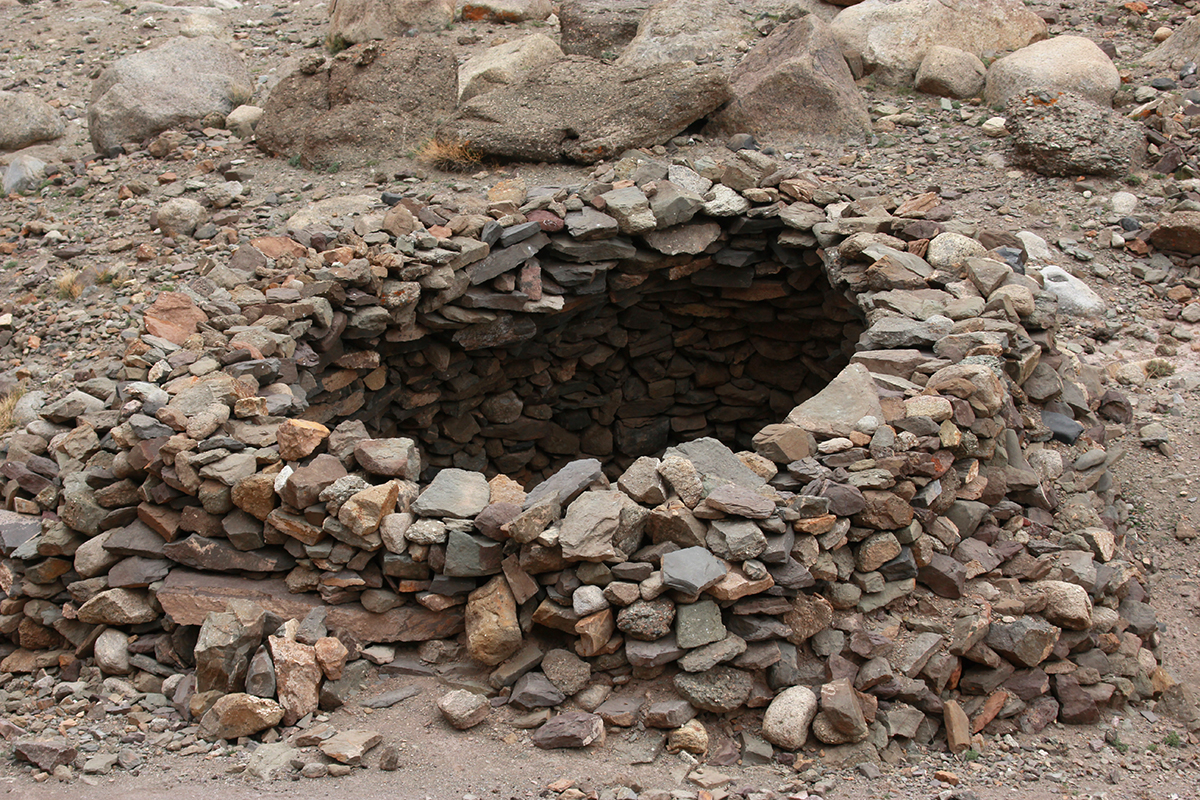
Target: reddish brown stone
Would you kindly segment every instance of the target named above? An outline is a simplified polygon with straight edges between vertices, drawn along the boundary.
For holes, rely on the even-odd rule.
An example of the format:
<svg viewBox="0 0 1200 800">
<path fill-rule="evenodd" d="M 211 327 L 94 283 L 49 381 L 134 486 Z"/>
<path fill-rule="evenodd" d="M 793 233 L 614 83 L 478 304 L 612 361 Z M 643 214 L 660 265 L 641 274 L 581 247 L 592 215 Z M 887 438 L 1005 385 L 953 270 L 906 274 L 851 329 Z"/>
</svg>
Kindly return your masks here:
<svg viewBox="0 0 1200 800">
<path fill-rule="evenodd" d="M 943 706 L 943 717 L 947 733 L 947 743 L 952 753 L 957 754 L 963 752 L 971 747 L 971 727 L 969 719 L 959 704 L 953 700 L 945 700 Z"/>
<path fill-rule="evenodd" d="M 485 664 L 496 665 L 508 658 L 521 644 L 522 636 L 514 597 L 504 576 L 497 576 L 470 594 L 466 609 L 467 648 L 472 658 Z"/>
<path fill-rule="evenodd" d="M 855 525 L 881 530 L 894 530 L 905 527 L 913 520 L 913 510 L 911 505 L 902 498 L 892 492 L 867 490 L 862 493 L 867 506 L 853 517 Z"/>
<path fill-rule="evenodd" d="M 147 332 L 167 340 L 177 345 L 183 345 L 187 338 L 196 333 L 198 324 L 208 320 L 207 314 L 196 306 L 188 295 L 174 292 L 160 292 L 156 300 L 144 313 L 144 319 Z"/>
<path fill-rule="evenodd" d="M 971 727 L 971 734 L 978 734 L 992 721 L 1008 702 L 1010 696 L 1005 690 L 997 690 L 991 694 L 976 714 Z"/>
<path fill-rule="evenodd" d="M 303 509 L 317 502 L 320 492 L 339 478 L 346 476 L 347 470 L 337 458 L 328 454 L 320 454 L 307 465 L 296 469 L 286 481 L 280 494 L 285 503 L 297 509 Z"/>
<path fill-rule="evenodd" d="M 234 505 L 260 520 L 266 520 L 276 505 L 276 495 L 274 491 L 274 475 L 259 473 L 240 480 L 232 487 L 231 498 Z"/>
<path fill-rule="evenodd" d="M 278 701 L 283 710 L 283 725 L 293 725 L 301 718 L 316 711 L 318 707 L 319 689 L 322 673 L 312 646 L 272 635 L 268 640 L 268 646 L 275 668 Z"/>
<path fill-rule="evenodd" d="M 180 625 L 201 625 L 209 611 L 226 611 L 230 601 L 237 599 L 250 601 L 282 619 L 303 619 L 315 608 L 325 606 L 320 597 L 314 594 L 291 594 L 282 579 L 255 580 L 234 576 L 174 569 L 155 595 L 164 612 Z M 419 606 L 407 605 L 379 614 L 368 612 L 358 602 L 327 606 L 327 625 L 330 629 L 344 631 L 364 642 L 410 642 L 450 638 L 463 630 L 462 612 L 457 608 L 435 613 Z"/>
<path fill-rule="evenodd" d="M 180 529 L 181 513 L 168 508 L 147 503 L 141 503 L 138 507 L 137 511 L 139 519 L 169 542 L 175 541 Z"/>
<path fill-rule="evenodd" d="M 260 237 L 250 240 L 250 244 L 268 258 L 277 259 L 284 255 L 288 255 L 298 259 L 307 256 L 307 249 L 298 242 L 286 237 L 268 236 L 270 237 Z"/>
<path fill-rule="evenodd" d="M 287 461 L 297 461 L 306 457 L 315 451 L 329 434 L 329 429 L 324 425 L 318 422 L 298 419 L 289 419 L 279 424 L 276 435 L 281 457 Z"/>
<path fill-rule="evenodd" d="M 581 637 L 579 644 L 580 656 L 589 657 L 598 654 L 606 648 L 616 630 L 615 619 L 610 607 L 581 619 L 575 624 L 575 633 Z"/>
</svg>

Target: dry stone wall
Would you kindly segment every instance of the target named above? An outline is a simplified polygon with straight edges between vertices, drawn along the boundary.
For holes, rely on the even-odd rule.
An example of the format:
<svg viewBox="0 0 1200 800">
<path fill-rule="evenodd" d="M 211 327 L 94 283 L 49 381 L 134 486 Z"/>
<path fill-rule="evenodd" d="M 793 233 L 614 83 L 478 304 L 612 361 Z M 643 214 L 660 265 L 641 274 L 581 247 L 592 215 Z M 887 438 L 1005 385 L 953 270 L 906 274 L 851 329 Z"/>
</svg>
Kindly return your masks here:
<svg viewBox="0 0 1200 800">
<path fill-rule="evenodd" d="M 831 183 L 751 150 L 725 157 L 670 164 L 637 153 L 599 171 L 588 185 L 548 189 L 504 181 L 482 198 L 425 202 L 393 195 L 334 226 L 316 211 L 291 220 L 289 236 L 260 238 L 202 265 L 206 274 L 178 293 L 160 293 L 120 362 L 49 405 L 7 440 L 3 493 L 7 507 L 32 516 L 2 525 L 1 672 L 28 671 L 93 656 L 106 672 L 190 673 L 167 684 L 178 714 L 195 716 L 210 739 L 241 736 L 343 702 L 347 660 L 391 658 L 378 644 L 459 638 L 494 690 L 526 709 L 575 703 L 611 723 L 680 727 L 692 714 L 768 706 L 763 734 L 791 751 L 813 736 L 826 745 L 930 739 L 941 727 L 957 752 L 976 734 L 1098 720 L 1100 707 L 1153 697 L 1171 682 L 1155 658 L 1156 626 L 1137 567 L 1120 552 L 1121 511 L 1107 469 L 1120 452 L 1064 446 L 1104 440 L 1103 417 L 1123 419 L 1129 404 L 1103 386 L 1103 374 L 1055 350 L 1056 301 L 1006 238 L 944 229 L 936 193 L 898 200 Z M 608 685 L 668 674 L 685 704 L 651 706 L 586 689 L 599 673 Z M 597 719 L 571 711 L 534 740 L 552 747 L 592 742 Z M 454 697 L 445 703 L 466 725 L 482 707 Z M 451 648 L 427 645 L 427 661 Z"/>
</svg>

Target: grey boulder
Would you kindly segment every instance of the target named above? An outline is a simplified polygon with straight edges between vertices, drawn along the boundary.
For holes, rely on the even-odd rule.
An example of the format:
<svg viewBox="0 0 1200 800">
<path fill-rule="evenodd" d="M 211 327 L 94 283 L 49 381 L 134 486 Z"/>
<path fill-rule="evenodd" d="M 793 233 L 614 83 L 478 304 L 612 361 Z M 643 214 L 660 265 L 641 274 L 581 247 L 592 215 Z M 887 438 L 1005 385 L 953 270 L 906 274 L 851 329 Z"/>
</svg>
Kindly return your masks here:
<svg viewBox="0 0 1200 800">
<path fill-rule="evenodd" d="M 237 53 L 228 44 L 209 37 L 190 39 L 176 36 L 157 48 L 123 57 L 104 70 L 93 86 L 88 109 L 88 126 L 92 143 L 100 153 L 129 142 L 138 142 L 170 128 L 181 126 L 215 112 L 224 115 L 250 100 L 255 83 Z"/>
<path fill-rule="evenodd" d="M 712 118 L 712 129 L 727 134 L 746 132 L 758 134 L 767 132 L 784 133 L 817 140 L 864 139 L 871 126 L 865 100 L 855 84 L 853 76 L 828 26 L 813 14 L 778 27 L 747 54 L 734 69 L 730 78 L 732 100 Z"/>
<path fill-rule="evenodd" d="M 467 142 L 482 154 L 525 161 L 544 162 L 568 161 L 591 163 L 619 155 L 628 149 L 662 144 L 729 99 L 728 83 L 718 67 L 676 62 L 643 69 L 600 63 L 581 57 L 569 57 L 530 72 L 516 82 L 470 99 L 437 132 L 443 140 Z"/>
<path fill-rule="evenodd" d="M 55 139 L 63 134 L 65 127 L 64 119 L 58 111 L 33 94 L 0 91 L 0 150 L 10 151 L 20 149 L 36 143 Z"/>
</svg>

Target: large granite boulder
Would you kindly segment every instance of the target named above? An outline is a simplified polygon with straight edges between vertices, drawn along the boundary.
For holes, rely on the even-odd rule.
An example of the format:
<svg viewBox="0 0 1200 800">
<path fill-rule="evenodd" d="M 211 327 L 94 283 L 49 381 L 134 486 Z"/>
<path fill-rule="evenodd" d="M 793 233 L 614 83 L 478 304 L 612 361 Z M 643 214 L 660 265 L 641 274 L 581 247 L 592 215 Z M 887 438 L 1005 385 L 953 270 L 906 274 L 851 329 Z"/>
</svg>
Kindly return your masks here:
<svg viewBox="0 0 1200 800">
<path fill-rule="evenodd" d="M 539 162 L 568 160 L 587 164 L 615 156 L 628 149 L 663 144 L 698 119 L 714 110 L 728 99 L 728 83 L 717 68 L 685 63 L 667 64 L 645 70 L 598 63 L 582 57 L 568 57 L 526 74 L 520 81 L 473 98 L 460 108 L 457 114 L 439 128 L 439 136 L 447 140 L 466 142 L 484 154 L 517 160 Z"/>
<path fill-rule="evenodd" d="M 458 68 L 458 88 L 460 102 L 504 85 L 511 84 L 531 69 L 563 58 L 563 52 L 551 38 L 540 32 L 490 48 L 469 59 Z"/>
<path fill-rule="evenodd" d="M 125 143 L 139 142 L 162 131 L 198 120 L 211 113 L 226 114 L 250 100 L 253 89 L 253 80 L 238 54 L 226 43 L 210 37 L 190 38 L 176 37 L 156 48 L 122 57 L 101 73 L 92 88 L 88 111 L 89 134 L 93 144 L 100 153 Z"/>
<path fill-rule="evenodd" d="M 368 41 L 405 36 L 410 30 L 429 31 L 440 31 L 453 22 L 455 10 L 455 0 L 331 0 L 329 7 L 330 22 L 328 36 L 329 43 L 336 48 Z"/>
<path fill-rule="evenodd" d="M 1174 31 L 1165 41 L 1152 51 L 1142 56 L 1141 61 L 1148 65 L 1167 66 L 1176 69 L 1182 68 L 1187 62 L 1200 62 L 1200 16 L 1193 16 L 1174 30 Z"/>
<path fill-rule="evenodd" d="M 566 54 L 613 60 L 636 35 L 641 17 L 654 4 L 649 0 L 564 0 L 559 11 L 561 47 Z"/>
<path fill-rule="evenodd" d="M 777 133 L 816 139 L 863 139 L 871 125 L 865 101 L 827 25 L 815 16 L 809 15 L 778 27 L 747 54 L 730 76 L 732 99 L 712 120 L 712 127 L 724 133 Z"/>
<path fill-rule="evenodd" d="M 369 159 L 397 157 L 429 137 L 437 120 L 453 110 L 457 96 L 457 63 L 449 45 L 414 39 L 391 39 L 354 46 L 340 53 L 328 64 L 308 63 L 282 79 L 269 96 L 256 131 L 258 147 L 271 154 L 300 157 L 302 163 L 311 168 L 361 164 Z"/>
<path fill-rule="evenodd" d="M 730 51 L 746 36 L 749 20 L 726 0 L 665 0 L 651 7 L 641 18 L 636 35 L 623 51 L 617 63 L 630 67 L 643 67 L 686 61 L 709 61 L 726 51 Z"/>
<path fill-rule="evenodd" d="M 41 142 L 52 140 L 62 135 L 65 128 L 65 121 L 60 112 L 34 94 L 0 91 L 0 150 L 13 151 Z"/>
<path fill-rule="evenodd" d="M 1046 23 L 1019 0 L 979 0 L 951 3 L 940 0 L 865 0 L 840 12 L 830 26 L 848 58 L 860 61 L 865 74 L 874 74 L 879 82 L 890 85 L 910 85 L 916 72 L 930 47 L 937 45 L 952 47 L 978 55 L 986 51 L 1002 51 L 1018 49 L 1046 36 Z"/>
<path fill-rule="evenodd" d="M 1078 36 L 1060 36 L 1032 44 L 994 62 L 987 72 L 984 99 L 988 106 L 1002 105 L 1018 93 L 1029 91 L 1042 91 L 1051 93 L 1070 92 L 1105 107 L 1111 107 L 1113 97 L 1121 83 L 1120 75 L 1107 54 L 1089 39 Z"/>
</svg>

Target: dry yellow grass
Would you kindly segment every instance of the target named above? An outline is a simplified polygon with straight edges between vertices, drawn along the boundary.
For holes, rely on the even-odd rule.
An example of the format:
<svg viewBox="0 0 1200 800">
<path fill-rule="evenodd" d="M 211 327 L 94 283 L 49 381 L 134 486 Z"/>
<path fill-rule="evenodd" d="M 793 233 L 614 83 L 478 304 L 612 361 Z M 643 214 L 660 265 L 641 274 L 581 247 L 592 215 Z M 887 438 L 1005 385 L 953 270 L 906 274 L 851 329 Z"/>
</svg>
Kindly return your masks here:
<svg viewBox="0 0 1200 800">
<path fill-rule="evenodd" d="M 471 147 L 469 142 L 450 140 L 435 137 L 426 142 L 417 152 L 416 158 L 420 162 L 447 172 L 467 172 L 479 167 L 483 154 Z"/>
<path fill-rule="evenodd" d="M 10 430 L 13 426 L 13 413 L 18 402 L 25 394 L 28 386 L 24 383 L 19 383 L 9 391 L 9 393 L 0 399 L 0 433 Z"/>
<path fill-rule="evenodd" d="M 75 270 L 67 270 L 60 274 L 55 280 L 55 284 L 59 298 L 65 300 L 76 299 L 82 294 L 83 288 L 80 272 Z"/>
</svg>

